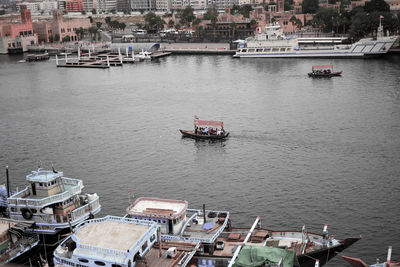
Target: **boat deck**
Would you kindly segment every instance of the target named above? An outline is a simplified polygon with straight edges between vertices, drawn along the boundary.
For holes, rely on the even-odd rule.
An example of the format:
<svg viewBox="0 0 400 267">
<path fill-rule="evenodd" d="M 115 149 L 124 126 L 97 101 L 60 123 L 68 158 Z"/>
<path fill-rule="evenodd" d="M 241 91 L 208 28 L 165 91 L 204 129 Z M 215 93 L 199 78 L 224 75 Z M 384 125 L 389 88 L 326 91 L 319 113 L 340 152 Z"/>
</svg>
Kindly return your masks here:
<svg viewBox="0 0 400 267">
<path fill-rule="evenodd" d="M 121 222 L 111 221 L 106 221 L 95 224 L 90 224 L 83 227 L 75 234 L 78 239 L 80 244 L 88 245 L 98 247 L 115 250 L 126 251 L 130 249 L 140 238 L 144 234 L 148 231 L 149 227 L 141 225 L 133 224 L 129 224 Z"/>
</svg>

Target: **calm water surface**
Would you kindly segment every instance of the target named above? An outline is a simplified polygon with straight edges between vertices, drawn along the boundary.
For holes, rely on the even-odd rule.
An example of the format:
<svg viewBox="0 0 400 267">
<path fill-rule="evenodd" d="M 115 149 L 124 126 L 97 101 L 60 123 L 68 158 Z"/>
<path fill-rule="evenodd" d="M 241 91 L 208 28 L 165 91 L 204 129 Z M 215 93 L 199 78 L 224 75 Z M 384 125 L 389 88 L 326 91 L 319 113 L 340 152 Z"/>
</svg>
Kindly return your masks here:
<svg viewBox="0 0 400 267">
<path fill-rule="evenodd" d="M 19 57 L 0 56 L 0 166 L 9 165 L 12 185 L 22 187 L 25 183 L 25 176 L 40 164 L 49 168 L 53 165 L 64 172 L 65 176 L 83 178 L 86 192 L 98 192 L 103 207 L 102 214 L 123 215 L 128 204 L 130 191 L 134 191 L 136 197 L 147 196 L 188 200 L 191 208 L 200 208 L 204 202 L 209 209 L 226 209 L 232 213 L 233 226 L 250 226 L 258 214 L 262 217 L 262 225 L 278 229 L 300 229 L 305 223 L 309 231 L 322 232 L 323 224 L 328 223 L 330 232 L 338 238 L 362 235 L 363 239 L 345 251 L 345 255 L 361 257 L 368 262 L 374 262 L 376 258 L 385 259 L 388 245 L 393 245 L 393 258 L 400 261 L 400 181 L 400 56 L 394 56 L 378 60 L 263 59 L 257 60 L 232 59 L 228 56 L 173 56 L 154 62 L 147 62 L 104 70 L 55 68 L 55 61 L 35 63 L 18 63 Z M 227 141 L 214 143 L 182 139 L 178 129 L 192 129 L 194 113 L 202 119 L 223 120 L 231 135 Z M 344 73 L 342 77 L 327 79 L 309 79 L 306 74 L 314 64 L 325 64 L 330 62 Z M 343 259 L 337 256 L 327 266 L 347 266 Z"/>
</svg>

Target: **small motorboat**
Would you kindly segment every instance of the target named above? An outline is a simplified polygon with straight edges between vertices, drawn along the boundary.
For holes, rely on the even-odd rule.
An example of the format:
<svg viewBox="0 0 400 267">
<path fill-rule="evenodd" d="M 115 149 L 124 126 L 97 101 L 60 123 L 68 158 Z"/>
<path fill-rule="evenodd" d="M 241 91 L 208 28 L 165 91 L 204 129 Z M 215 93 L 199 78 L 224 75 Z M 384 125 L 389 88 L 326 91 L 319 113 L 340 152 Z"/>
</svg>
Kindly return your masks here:
<svg viewBox="0 0 400 267">
<path fill-rule="evenodd" d="M 180 128 L 180 133 L 181 131 L 183 137 L 189 137 L 197 139 L 223 139 L 229 136 L 229 132 L 224 131 L 224 126 L 222 121 L 208 121 L 200 120 L 196 115 L 194 118 L 194 130 L 181 130 Z"/>
<path fill-rule="evenodd" d="M 312 72 L 308 73 L 309 78 L 310 77 L 317 78 L 321 78 L 325 77 L 330 78 L 334 76 L 341 76 L 342 72 L 343 71 L 335 72 L 333 69 L 333 65 L 314 65 L 312 68 Z"/>
</svg>

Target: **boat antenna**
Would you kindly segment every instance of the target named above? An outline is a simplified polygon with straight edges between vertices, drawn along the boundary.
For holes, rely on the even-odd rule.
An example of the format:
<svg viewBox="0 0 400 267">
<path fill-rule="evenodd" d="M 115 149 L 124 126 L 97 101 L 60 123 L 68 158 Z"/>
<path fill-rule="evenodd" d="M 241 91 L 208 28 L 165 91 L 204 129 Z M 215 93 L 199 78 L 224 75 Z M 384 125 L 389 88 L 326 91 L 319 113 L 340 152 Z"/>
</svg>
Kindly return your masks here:
<svg viewBox="0 0 400 267">
<path fill-rule="evenodd" d="M 53 166 L 53 162 L 52 164 L 51 162 L 52 168 L 53 173 L 57 173 L 59 172 L 55 170 Z"/>
<path fill-rule="evenodd" d="M 6 178 L 7 192 L 7 196 L 9 199 L 10 195 L 10 190 L 9 175 L 8 166 L 6 166 Z"/>
</svg>

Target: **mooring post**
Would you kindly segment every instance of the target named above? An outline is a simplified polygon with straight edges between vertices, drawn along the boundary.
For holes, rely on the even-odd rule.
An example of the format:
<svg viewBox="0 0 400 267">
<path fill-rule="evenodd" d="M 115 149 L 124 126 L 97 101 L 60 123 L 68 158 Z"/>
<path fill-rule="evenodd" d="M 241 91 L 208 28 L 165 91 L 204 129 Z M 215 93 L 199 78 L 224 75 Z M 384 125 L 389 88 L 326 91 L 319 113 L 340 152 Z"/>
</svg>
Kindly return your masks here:
<svg viewBox="0 0 400 267">
<path fill-rule="evenodd" d="M 80 47 L 78 45 L 78 61 L 80 61 Z"/>
<path fill-rule="evenodd" d="M 10 195 L 10 190 L 9 175 L 8 166 L 6 166 L 6 175 L 7 191 L 7 196 L 9 199 Z"/>
<path fill-rule="evenodd" d="M 130 56 L 129 55 L 128 47 L 126 47 L 126 57 Z"/>
<path fill-rule="evenodd" d="M 58 55 L 56 53 L 56 64 L 58 67 Z"/>
<path fill-rule="evenodd" d="M 205 204 L 203 204 L 203 213 L 204 221 L 204 225 L 206 222 L 206 215 Z"/>
<path fill-rule="evenodd" d="M 107 63 L 108 67 L 110 67 L 109 56 L 107 54 Z"/>
<path fill-rule="evenodd" d="M 67 63 L 68 62 L 67 53 L 66 51 L 65 53 L 65 62 Z"/>
<path fill-rule="evenodd" d="M 91 56 L 90 47 L 88 51 L 89 55 L 89 58 L 91 58 Z"/>
</svg>

